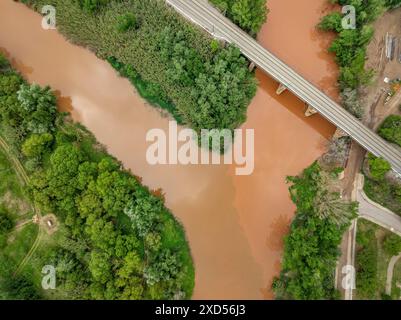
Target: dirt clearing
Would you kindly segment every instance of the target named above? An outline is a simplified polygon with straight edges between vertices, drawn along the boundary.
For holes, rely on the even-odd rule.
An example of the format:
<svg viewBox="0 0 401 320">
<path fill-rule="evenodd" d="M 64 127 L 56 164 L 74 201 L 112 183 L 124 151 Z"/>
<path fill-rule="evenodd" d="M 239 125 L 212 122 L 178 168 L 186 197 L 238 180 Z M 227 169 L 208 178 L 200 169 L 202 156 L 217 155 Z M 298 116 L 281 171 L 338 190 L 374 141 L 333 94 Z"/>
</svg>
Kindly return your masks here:
<svg viewBox="0 0 401 320">
<path fill-rule="evenodd" d="M 401 53 L 401 7 L 386 13 L 379 19 L 373 25 L 375 32 L 374 38 L 369 45 L 367 51 L 368 59 L 366 63 L 366 68 L 375 70 L 375 74 L 372 85 L 368 86 L 362 90 L 363 99 L 362 104 L 366 112 L 364 122 L 372 128 L 376 129 L 385 118 L 391 114 L 400 114 L 399 106 L 401 103 L 401 89 L 395 92 L 393 97 L 386 103 L 386 99 L 389 92 L 394 88 L 394 84 L 386 83 L 384 79 L 394 80 L 401 77 L 401 64 L 399 61 L 399 56 Z M 394 37 L 395 45 L 394 58 L 390 61 L 386 56 L 386 39 L 387 35 Z"/>
</svg>

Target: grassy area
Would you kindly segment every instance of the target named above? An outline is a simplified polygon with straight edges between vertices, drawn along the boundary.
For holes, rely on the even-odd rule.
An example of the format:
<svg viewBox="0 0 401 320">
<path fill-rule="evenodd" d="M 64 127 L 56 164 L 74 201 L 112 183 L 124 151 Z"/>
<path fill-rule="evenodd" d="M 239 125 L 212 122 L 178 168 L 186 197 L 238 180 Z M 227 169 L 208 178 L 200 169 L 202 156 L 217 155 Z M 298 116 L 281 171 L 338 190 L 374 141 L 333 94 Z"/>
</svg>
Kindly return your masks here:
<svg viewBox="0 0 401 320">
<path fill-rule="evenodd" d="M 3 196 L 8 192 L 11 192 L 13 195 L 21 197 L 23 193 L 21 186 L 7 156 L 4 151 L 0 149 L 0 173 L 2 178 L 0 181 L 0 195 Z"/>
<path fill-rule="evenodd" d="M 400 186 L 385 179 L 378 181 L 365 176 L 364 190 L 366 194 L 370 199 L 397 214 L 401 216 L 401 205 Z"/>
<path fill-rule="evenodd" d="M 3 254 L 5 259 L 11 259 L 14 264 L 17 265 L 19 264 L 28 252 L 36 238 L 38 231 L 38 226 L 33 224 L 28 224 L 22 228 L 22 230 L 15 231 L 8 236 L 8 243 L 6 247 L 1 250 Z"/>
<path fill-rule="evenodd" d="M 377 225 L 363 219 L 358 219 L 356 258 L 356 288 L 356 299 L 371 300 L 382 299 L 386 298 L 385 291 L 388 265 L 392 256 L 386 252 L 383 245 L 385 238 L 393 234 L 391 232 Z M 398 299 L 397 292 L 393 286 L 392 299 Z M 394 279 L 398 278 L 400 282 L 400 270 L 397 269 L 394 275 Z"/>
<path fill-rule="evenodd" d="M 26 198 L 26 192 L 25 188 L 21 183 L 21 179 L 17 175 L 14 170 L 9 158 L 2 148 L 0 148 L 0 177 L 1 175 L 0 184 L 0 205 L 7 209 L 8 212 L 13 215 L 14 219 L 18 216 L 26 214 L 29 212 L 30 208 L 29 204 Z"/>
<path fill-rule="evenodd" d="M 177 110 L 175 105 L 170 101 L 166 98 L 159 94 L 157 89 L 157 85 L 149 81 L 145 81 L 139 74 L 139 73 L 134 70 L 132 66 L 120 62 L 114 57 L 108 57 L 107 60 L 113 67 L 113 68 L 117 70 L 121 76 L 126 77 L 136 89 L 139 95 L 147 101 L 152 105 L 160 108 L 169 112 L 179 124 L 184 124 L 182 117 Z"/>
<path fill-rule="evenodd" d="M 392 285 L 392 291 L 391 295 L 393 298 L 394 299 L 401 299 L 401 290 L 398 286 L 401 286 L 401 260 L 399 260 L 396 264 L 394 270 Z"/>
<path fill-rule="evenodd" d="M 7 153 L 3 146 L 0 149 L 0 210 L 7 213 L 11 218 L 14 225 L 13 229 L 0 234 L 2 240 L 0 244 L 0 275 L 6 278 L 10 281 L 13 281 L 13 275 L 16 271 L 18 267 L 30 250 L 38 235 L 38 225 L 30 223 L 17 228 L 14 227 L 19 223 L 30 220 L 32 216 L 32 210 L 25 184 L 23 179 L 17 175 L 16 171 L 13 164 L 9 159 L 14 155 Z M 0 298 L 5 297 L 9 298 L 8 293 L 3 291 L 4 279 L 0 280 Z M 27 274 L 27 278 L 29 282 L 32 276 Z"/>
<path fill-rule="evenodd" d="M 34 285 L 36 289 L 44 299 L 68 299 L 69 296 L 63 285 L 56 285 L 56 290 L 43 290 L 41 284 L 43 276 L 42 272 L 42 268 L 47 265 L 53 265 L 54 261 L 51 257 L 57 249 L 68 237 L 68 232 L 63 224 L 60 226 L 57 232 L 51 235 L 43 232 L 39 246 L 30 259 L 28 264 L 21 270 L 21 274 L 30 279 Z"/>
</svg>

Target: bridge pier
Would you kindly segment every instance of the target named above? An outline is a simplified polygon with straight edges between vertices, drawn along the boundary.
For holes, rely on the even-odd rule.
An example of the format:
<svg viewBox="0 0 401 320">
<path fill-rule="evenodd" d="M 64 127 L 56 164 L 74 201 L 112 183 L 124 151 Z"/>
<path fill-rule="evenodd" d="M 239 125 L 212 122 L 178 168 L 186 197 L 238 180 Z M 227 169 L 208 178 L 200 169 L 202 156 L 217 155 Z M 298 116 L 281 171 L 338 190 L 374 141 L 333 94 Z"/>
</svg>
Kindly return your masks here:
<svg viewBox="0 0 401 320">
<path fill-rule="evenodd" d="M 276 90 L 276 94 L 279 95 L 280 95 L 285 91 L 287 90 L 287 87 L 280 83 L 278 89 Z"/>
<path fill-rule="evenodd" d="M 309 105 L 308 104 L 307 109 L 305 112 L 305 116 L 308 117 L 309 117 L 317 113 L 318 113 L 318 111 Z"/>
<path fill-rule="evenodd" d="M 251 72 L 255 69 L 256 65 L 254 62 L 252 62 L 248 65 L 250 66 L 248 67 L 250 72 Z"/>
<path fill-rule="evenodd" d="M 337 128 L 333 136 L 333 139 L 338 139 L 343 137 L 348 136 L 348 134 L 339 128 Z"/>
<path fill-rule="evenodd" d="M 337 126 L 346 129 L 350 137 L 354 139 L 359 144 L 370 152 L 379 156 L 389 161 L 392 166 L 394 171 L 401 175 L 401 152 L 394 146 L 386 142 L 377 134 L 373 132 L 336 102 L 325 94 L 287 65 L 283 63 L 251 37 L 246 35 L 236 26 L 228 20 L 223 18 L 207 1 L 201 0 L 164 0 L 179 13 L 192 22 L 198 25 L 216 37 L 223 36 L 226 43 L 231 43 L 239 48 L 244 56 L 246 56 L 250 61 L 254 61 L 260 70 L 270 75 L 280 83 L 284 83 L 292 93 L 311 105 L 305 114 L 309 116 L 315 113 L 314 107 L 327 119 Z M 278 95 L 284 91 L 283 85 L 277 91 Z M 222 30 L 217 35 L 215 29 Z"/>
</svg>

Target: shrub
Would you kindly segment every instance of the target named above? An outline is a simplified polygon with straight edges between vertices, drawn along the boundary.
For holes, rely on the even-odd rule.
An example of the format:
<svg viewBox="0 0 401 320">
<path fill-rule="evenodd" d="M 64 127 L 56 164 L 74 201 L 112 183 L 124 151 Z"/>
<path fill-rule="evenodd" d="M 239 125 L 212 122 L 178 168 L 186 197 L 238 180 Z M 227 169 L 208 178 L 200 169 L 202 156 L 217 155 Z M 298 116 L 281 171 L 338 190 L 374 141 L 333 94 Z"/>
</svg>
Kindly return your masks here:
<svg viewBox="0 0 401 320">
<path fill-rule="evenodd" d="M 385 176 L 386 173 L 391 170 L 391 165 L 385 160 L 381 158 L 378 158 L 370 154 L 368 157 L 368 161 L 370 174 L 373 179 L 379 180 L 383 180 Z"/>
<path fill-rule="evenodd" d="M 238 0 L 234 1 L 230 0 L 210 0 L 214 5 L 230 18 L 243 29 L 248 32 L 252 35 L 256 35 L 260 30 L 263 25 L 266 21 L 268 12 L 266 5 L 266 0 Z"/>
<path fill-rule="evenodd" d="M 43 133 L 45 134 L 37 135 L 35 134 L 31 136 L 23 143 L 22 148 L 22 152 L 25 156 L 30 157 L 41 157 L 44 153 L 49 152 L 50 152 L 50 145 L 53 140 L 53 136 L 52 135 L 48 133 Z"/>
<path fill-rule="evenodd" d="M 117 26 L 117 30 L 120 32 L 125 32 L 129 30 L 130 29 L 134 29 L 138 28 L 138 23 L 137 19 L 135 15 L 131 13 L 127 13 L 118 17 Z"/>
<path fill-rule="evenodd" d="M 384 239 L 383 246 L 386 253 L 392 256 L 395 256 L 401 253 L 401 237 L 397 235 L 393 234 L 392 234 L 390 235 L 389 235 Z"/>
<path fill-rule="evenodd" d="M 2 208 L 0 208 L 0 234 L 4 234 L 10 231 L 14 226 L 14 222 L 7 212 L 7 211 Z"/>
<path fill-rule="evenodd" d="M 380 136 L 389 141 L 397 144 L 397 145 L 401 147 L 401 116 L 397 115 L 390 115 L 383 123 L 380 127 L 378 133 L 379 131 Z"/>
</svg>

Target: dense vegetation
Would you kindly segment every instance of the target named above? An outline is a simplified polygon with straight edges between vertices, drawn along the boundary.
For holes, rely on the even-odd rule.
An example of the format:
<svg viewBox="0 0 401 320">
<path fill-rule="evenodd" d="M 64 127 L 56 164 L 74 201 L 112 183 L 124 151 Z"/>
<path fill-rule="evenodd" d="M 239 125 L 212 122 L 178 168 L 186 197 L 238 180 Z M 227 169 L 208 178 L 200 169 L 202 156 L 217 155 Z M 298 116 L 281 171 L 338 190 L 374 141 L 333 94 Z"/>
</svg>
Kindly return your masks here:
<svg viewBox="0 0 401 320">
<path fill-rule="evenodd" d="M 369 198 L 378 203 L 386 207 L 397 214 L 401 215 L 401 184 L 393 179 L 388 179 L 385 174 L 389 171 L 389 164 L 382 160 L 371 160 L 375 158 L 369 157 L 369 174 L 366 176 L 364 189 Z M 379 135 L 390 142 L 394 143 L 401 147 L 401 117 L 397 115 L 390 115 L 381 125 L 378 131 Z"/>
<path fill-rule="evenodd" d="M 377 268 L 378 254 L 378 246 L 375 233 L 376 229 L 374 225 L 367 223 L 359 223 L 357 237 L 357 243 L 358 245 L 356 257 L 356 286 L 359 298 L 374 298 L 378 287 L 378 272 Z"/>
<path fill-rule="evenodd" d="M 342 26 L 343 15 L 338 12 L 334 12 L 323 18 L 319 26 L 323 30 L 337 32 L 337 37 L 330 46 L 329 51 L 335 53 L 337 62 L 340 68 L 339 84 L 344 107 L 358 118 L 362 118 L 363 114 L 362 108 L 358 100 L 359 99 L 357 90 L 361 86 L 369 83 L 373 75 L 373 70 L 365 70 L 366 49 L 374 34 L 372 23 L 388 8 L 394 7 L 400 4 L 400 0 L 393 1 L 385 0 L 333 0 L 332 2 L 342 6 L 349 5 L 353 5 L 356 10 L 356 29 L 344 29 Z"/>
<path fill-rule="evenodd" d="M 390 234 L 392 235 L 389 235 L 385 238 L 383 243 L 383 247 L 386 253 L 391 256 L 396 256 L 400 254 L 401 252 L 401 237 L 395 234 Z"/>
<path fill-rule="evenodd" d="M 396 8 L 400 6 L 401 6 L 401 0 L 386 0 L 386 3 L 389 8 Z"/>
<path fill-rule="evenodd" d="M 334 272 L 339 252 L 339 247 L 343 234 L 349 226 L 351 220 L 356 217 L 357 205 L 342 200 L 338 192 L 333 191 L 333 173 L 324 170 L 316 163 L 304 171 L 301 176 L 288 178 L 292 185 L 290 189 L 292 199 L 297 207 L 296 217 L 291 226 L 290 233 L 285 239 L 285 250 L 280 278 L 274 280 L 273 287 L 277 298 L 284 299 L 331 299 L 340 297 L 334 288 Z M 319 25 L 322 30 L 337 32 L 338 36 L 331 45 L 330 51 L 335 53 L 337 62 L 340 67 L 339 83 L 344 107 L 357 117 L 362 118 L 363 114 L 359 99 L 358 89 L 362 84 L 367 84 L 372 76 L 372 71 L 365 70 L 366 48 L 373 35 L 371 24 L 386 8 L 395 7 L 400 1 L 393 2 L 382 0 L 346 1 L 334 0 L 330 2 L 342 5 L 353 5 L 356 9 L 357 16 L 356 29 L 342 29 L 342 14 L 335 12 L 325 17 Z M 362 296 L 371 294 L 376 289 L 377 249 L 374 245 L 372 234 L 359 234 L 358 268 L 357 279 L 358 291 Z M 369 161 L 370 171 L 375 182 L 383 181 L 386 174 L 390 169 L 389 164 L 382 159 L 370 156 Z M 334 143 L 335 155 L 345 148 L 337 148 Z M 392 247 L 398 245 L 391 242 Z"/>
<path fill-rule="evenodd" d="M 371 178 L 377 181 L 380 181 L 384 179 L 386 174 L 391 170 L 391 166 L 390 163 L 385 160 L 386 159 L 376 157 L 369 153 L 367 161 L 368 159 L 369 174 Z"/>
<path fill-rule="evenodd" d="M 375 180 L 365 176 L 365 181 L 364 190 L 367 196 L 374 201 L 389 209 L 395 213 L 401 216 L 401 186 L 396 183 L 388 181 L 387 179 Z"/>
<path fill-rule="evenodd" d="M 8 213 L 4 208 L 0 207 L 0 234 L 4 234 L 7 233 L 12 230 L 14 226 L 14 222 L 13 220 Z M 2 242 L 0 239 L 0 243 Z"/>
<path fill-rule="evenodd" d="M 17 267 L 28 250 L 23 249 L 30 241 L 20 241 L 19 235 L 35 225 L 29 225 L 16 233 L 16 239 L 1 242 L 5 248 L 0 251 L 0 296 L 12 298 L 30 298 L 47 297 L 40 287 L 40 270 L 45 265 L 55 265 L 57 272 L 57 285 L 56 298 L 79 299 L 157 299 L 190 298 L 194 284 L 194 273 L 192 261 L 182 228 L 165 207 L 161 198 L 154 195 L 98 145 L 94 137 L 80 125 L 71 123 L 65 114 L 58 113 L 56 109 L 56 99 L 50 89 L 28 84 L 14 71 L 9 67 L 4 57 L 0 56 L 0 134 L 11 147 L 7 152 L 12 152 L 23 165 L 23 169 L 29 180 L 28 191 L 29 201 L 44 214 L 54 213 L 61 224 L 58 231 L 52 236 L 47 236 L 46 245 L 38 249 L 22 273 L 17 278 L 12 278 Z M 7 213 L 0 208 L 0 232 L 4 237 L 13 225 Z M 1 182 L 8 172 L 0 171 Z M 34 229 L 33 234 L 25 239 L 35 239 Z M 22 252 L 19 257 L 12 257 L 17 252 Z M 7 170 L 13 170 L 10 164 Z"/>
<path fill-rule="evenodd" d="M 380 297 L 388 299 L 384 293 L 384 278 L 389 260 L 393 256 L 401 252 L 401 238 L 393 234 L 388 234 L 384 237 L 378 239 L 377 234 L 377 228 L 366 222 L 359 223 L 357 241 L 358 247 L 356 263 L 357 271 L 357 293 L 360 298 L 369 299 L 376 299 Z M 366 175 L 364 189 L 369 198 L 398 214 L 401 215 L 401 187 L 400 183 L 389 179 L 386 175 L 391 168 L 388 162 L 382 159 L 369 155 L 367 159 L 369 171 Z M 393 115 L 387 118 L 379 128 L 379 134 L 385 139 L 401 146 L 400 133 L 401 117 Z M 397 299 L 400 295 L 392 297 Z M 387 262 L 382 266 L 383 261 Z"/>
<path fill-rule="evenodd" d="M 344 231 L 348 228 L 350 221 L 356 215 L 356 204 L 347 202 L 341 199 L 339 193 L 335 191 L 336 173 L 323 171 L 318 163 L 314 164 L 305 170 L 301 176 L 287 178 L 293 184 L 290 188 L 291 197 L 297 208 L 296 217 L 291 226 L 290 233 L 285 239 L 285 248 L 280 278 L 274 280 L 273 287 L 277 298 L 282 299 L 336 299 L 339 295 L 334 288 L 334 272 L 339 254 L 339 247 Z"/>
<path fill-rule="evenodd" d="M 390 296 L 385 295 L 385 291 L 387 276 L 387 270 L 390 260 L 394 255 L 398 255 L 401 251 L 401 237 L 372 223 L 359 218 L 358 223 L 356 254 L 356 295 L 358 299 L 399 299 L 399 292 L 395 284 L 401 280 L 400 275 L 396 270 L 393 276 L 393 281 L 392 292 Z"/>
<path fill-rule="evenodd" d="M 102 58 L 110 61 L 114 67 L 136 84 L 141 94 L 152 102 L 169 110 L 178 121 L 195 129 L 234 129 L 245 121 L 247 107 L 256 92 L 255 75 L 248 70 L 248 63 L 237 48 L 230 45 L 226 47 L 186 21 L 166 5 L 164 0 L 135 0 L 84 1 L 52 0 L 24 0 L 38 10 L 44 5 L 54 5 L 57 10 L 57 29 L 74 42 L 89 48 Z"/>
<path fill-rule="evenodd" d="M 266 22 L 268 11 L 266 4 L 267 0 L 210 0 L 215 6 L 243 29 L 251 34 L 251 35 L 256 36 L 265 22 Z"/>
<path fill-rule="evenodd" d="M 401 147 L 401 116 L 397 115 L 392 115 L 385 119 L 385 120 L 380 127 L 378 132 L 382 137 L 390 142 L 394 143 Z"/>
</svg>

